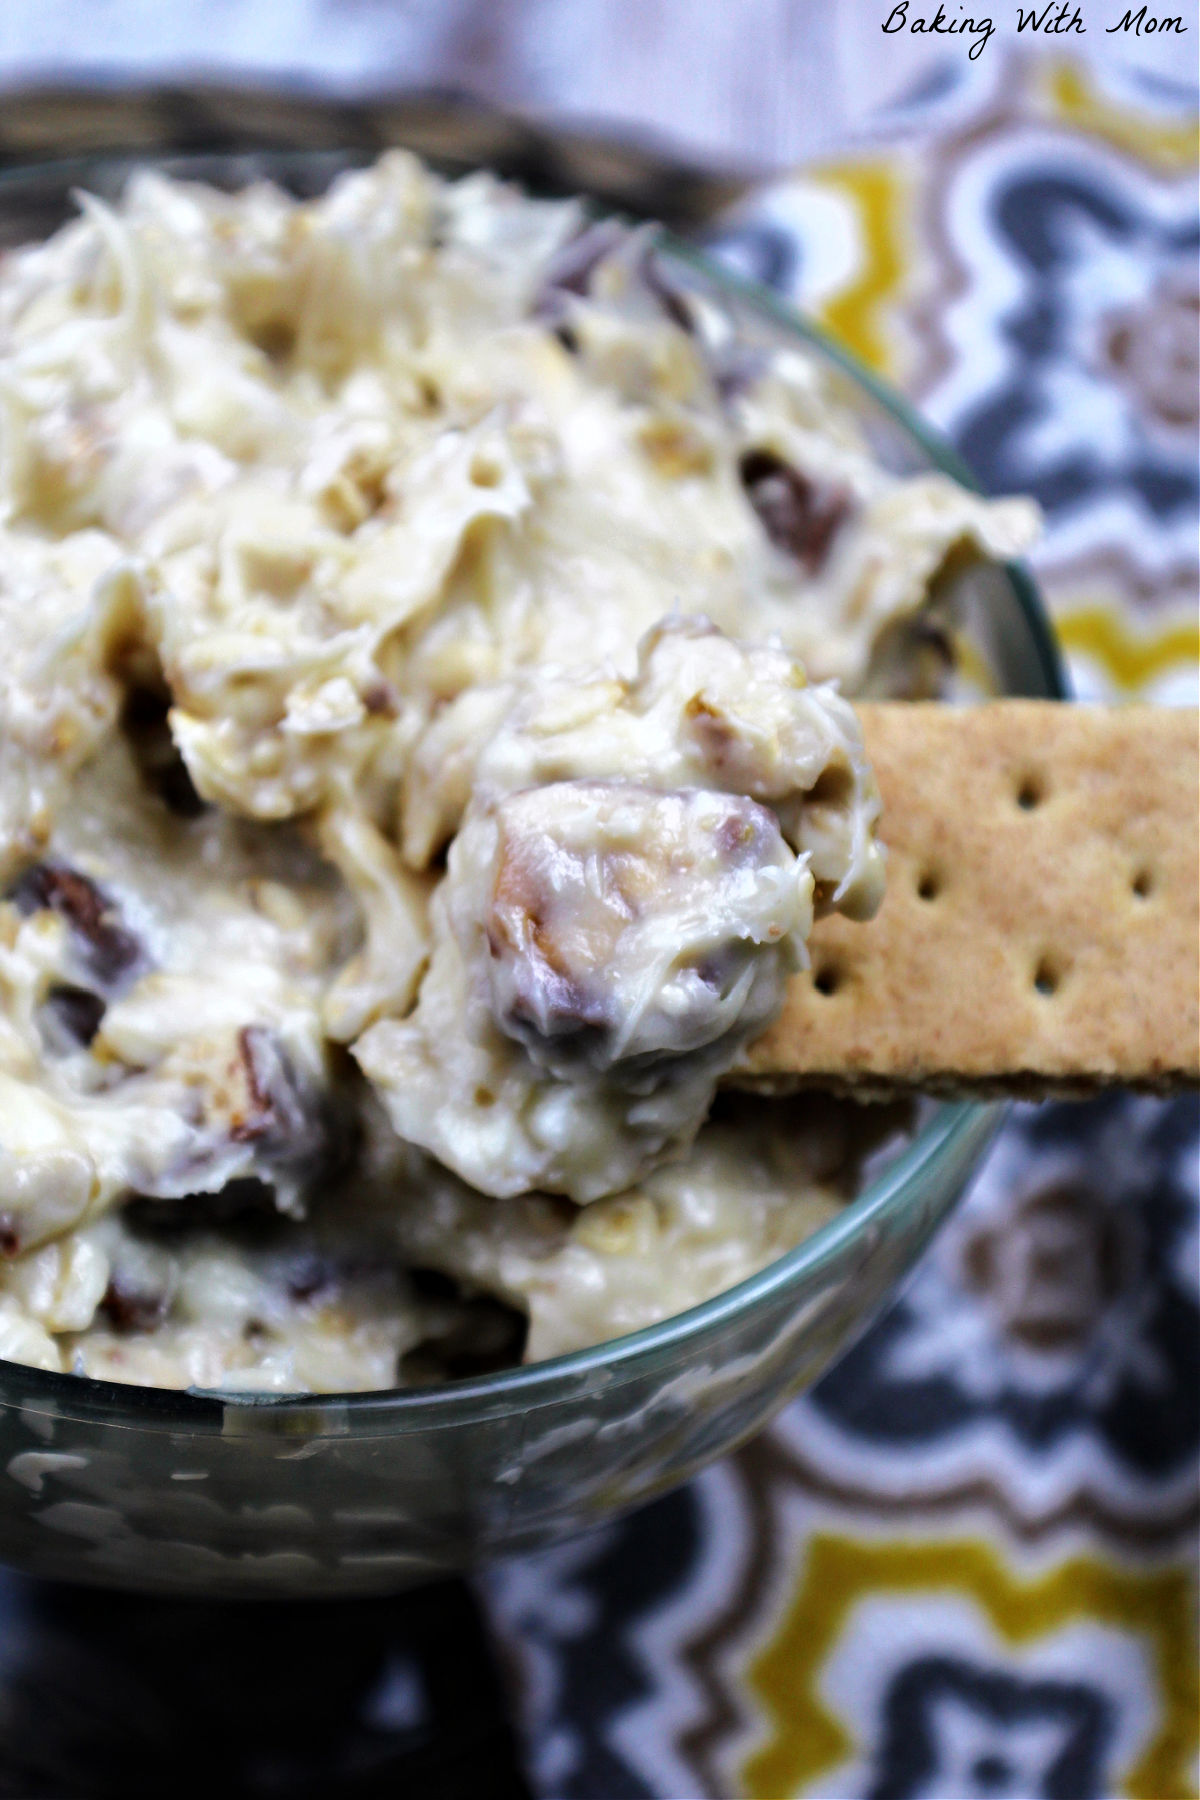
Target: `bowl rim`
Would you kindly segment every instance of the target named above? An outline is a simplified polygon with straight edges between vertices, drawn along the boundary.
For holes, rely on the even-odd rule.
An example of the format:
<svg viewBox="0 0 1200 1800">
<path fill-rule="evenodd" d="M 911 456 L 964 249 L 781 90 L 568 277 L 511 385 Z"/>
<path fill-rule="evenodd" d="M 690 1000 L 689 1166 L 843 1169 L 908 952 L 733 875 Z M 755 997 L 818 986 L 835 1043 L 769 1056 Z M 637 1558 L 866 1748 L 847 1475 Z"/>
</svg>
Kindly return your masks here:
<svg viewBox="0 0 1200 1800">
<path fill-rule="evenodd" d="M 755 1273 L 705 1301 L 638 1330 L 565 1354 L 485 1375 L 432 1385 L 334 1393 L 260 1393 L 214 1388 L 169 1389 L 48 1370 L 0 1359 L 0 1404 L 113 1427 L 227 1432 L 239 1416 L 298 1430 L 308 1437 L 359 1435 L 353 1426 L 423 1426 L 462 1424 L 464 1410 L 509 1401 L 520 1411 L 552 1404 L 564 1393 L 638 1374 L 642 1364 L 693 1339 L 698 1342 L 741 1313 L 817 1276 L 904 1202 L 920 1201 L 919 1178 L 930 1163 L 961 1151 L 1004 1110 L 994 1103 L 944 1101 L 908 1145 L 831 1220 Z M 808 345 L 845 375 L 920 448 L 933 466 L 976 494 L 984 490 L 947 440 L 923 419 L 901 394 L 816 323 L 764 285 L 724 267 L 711 254 L 663 227 L 655 227 L 654 245 L 741 305 Z M 31 162 L 0 170 L 0 208 L 9 189 L 42 181 L 83 181 L 98 168 L 164 167 L 183 178 L 238 164 L 270 176 L 271 166 L 326 165 L 335 173 L 371 162 L 374 156 L 349 146 L 343 151 L 281 148 L 197 152 L 109 151 Z M 1061 653 L 1034 579 L 1023 562 L 1001 564 L 1027 628 L 1048 699 L 1067 700 L 1070 692 Z M 598 216 L 623 217 L 617 209 L 588 201 Z"/>
</svg>

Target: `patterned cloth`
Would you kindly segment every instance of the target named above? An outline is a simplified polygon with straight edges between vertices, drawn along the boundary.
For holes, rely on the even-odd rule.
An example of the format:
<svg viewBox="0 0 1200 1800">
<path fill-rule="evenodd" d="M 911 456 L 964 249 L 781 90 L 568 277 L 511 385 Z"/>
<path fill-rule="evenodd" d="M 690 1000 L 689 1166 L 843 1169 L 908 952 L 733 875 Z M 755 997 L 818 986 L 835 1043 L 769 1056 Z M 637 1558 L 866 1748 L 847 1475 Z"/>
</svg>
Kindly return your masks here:
<svg viewBox="0 0 1200 1800">
<path fill-rule="evenodd" d="M 481 1583 L 486 1606 L 515 1668 L 531 1781 L 551 1800 L 713 1796 L 1083 1800 L 1120 1795 L 1166 1800 L 1197 1794 L 1196 1576 L 1200 1432 L 1199 1107 L 1191 1097 L 1165 1104 L 1126 1096 L 1085 1106 L 1016 1109 L 971 1193 L 891 1311 L 827 1377 L 750 1446 L 679 1492 L 584 1540 L 500 1567 Z M 1078 64 L 1012 57 L 951 83 L 880 122 L 877 139 L 751 199 L 711 241 L 721 256 L 793 298 L 911 395 L 992 489 L 1032 491 L 1047 513 L 1037 568 L 1080 695 L 1193 701 L 1197 686 L 1197 241 L 1195 102 L 1106 90 Z"/>
<path fill-rule="evenodd" d="M 138 1795 L 441 1796 L 446 1800 L 526 1800 L 499 1683 L 515 1694 L 529 1783 L 542 1800 L 836 1799 L 1172 1800 L 1197 1794 L 1196 1590 L 1200 1405 L 1200 1107 L 1123 1099 L 1083 1107 L 1016 1110 L 973 1190 L 887 1317 L 757 1441 L 678 1492 L 585 1539 L 498 1567 L 476 1586 L 493 1642 L 465 1585 L 451 1581 L 398 1600 L 230 1608 L 56 1589 L 0 1571 L 0 1796 L 129 1800 Z M 1193 700 L 1197 683 L 1197 248 L 1195 98 L 1104 88 L 1078 64 L 1006 59 L 996 46 L 879 123 L 874 139 L 743 203 L 712 241 L 717 252 L 795 299 L 916 400 L 993 488 L 1033 491 L 1048 514 L 1038 568 L 1080 693 Z M 66 101 L 11 94 L 0 111 L 0 163 L 73 148 L 413 142 L 426 150 L 483 155 L 530 179 L 586 187 L 693 228 L 736 189 L 656 160 L 426 101 L 340 108 L 306 95 L 93 91 Z"/>
</svg>

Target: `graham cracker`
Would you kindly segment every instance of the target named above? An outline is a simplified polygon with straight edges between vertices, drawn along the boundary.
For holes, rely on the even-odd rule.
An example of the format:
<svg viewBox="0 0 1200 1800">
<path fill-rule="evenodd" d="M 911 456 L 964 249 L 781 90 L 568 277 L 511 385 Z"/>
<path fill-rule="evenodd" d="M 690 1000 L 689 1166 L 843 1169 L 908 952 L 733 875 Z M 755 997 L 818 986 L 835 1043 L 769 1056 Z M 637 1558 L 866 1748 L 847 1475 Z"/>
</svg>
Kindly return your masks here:
<svg viewBox="0 0 1200 1800">
<path fill-rule="evenodd" d="M 812 933 L 812 971 L 793 979 L 781 1018 L 746 1054 L 736 1076 L 775 1086 L 819 1085 L 864 1095 L 912 1088 L 965 1095 L 1087 1093 L 1112 1083 L 1158 1090 L 1200 1082 L 1200 726 L 1196 709 L 1004 700 L 965 709 L 934 703 L 865 704 L 858 708 L 883 798 L 882 837 L 888 848 L 887 893 L 878 916 L 865 926 L 832 915 Z"/>
</svg>

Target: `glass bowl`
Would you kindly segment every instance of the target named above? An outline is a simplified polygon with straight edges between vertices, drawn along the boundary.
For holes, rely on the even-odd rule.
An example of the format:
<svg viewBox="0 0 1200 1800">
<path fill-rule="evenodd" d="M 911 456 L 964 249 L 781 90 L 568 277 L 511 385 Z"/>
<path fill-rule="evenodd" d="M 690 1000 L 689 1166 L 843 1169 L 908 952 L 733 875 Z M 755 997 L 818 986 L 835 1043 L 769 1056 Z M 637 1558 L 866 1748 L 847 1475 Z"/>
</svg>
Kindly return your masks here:
<svg viewBox="0 0 1200 1800">
<path fill-rule="evenodd" d="M 138 1590 L 210 1597 L 347 1595 L 391 1591 L 509 1552 L 542 1546 L 664 1492 L 757 1432 L 787 1399 L 812 1383 L 892 1295 L 960 1194 L 999 1121 L 996 1106 L 936 1105 L 909 1144 L 836 1219 L 757 1275 L 693 1310 L 614 1342 L 535 1365 L 431 1388 L 329 1397 L 260 1398 L 175 1392 L 118 1385 L 0 1362 L 0 1559 L 35 1575 Z M 802 340 L 822 361 L 884 461 L 901 472 L 937 468 L 970 482 L 956 458 L 891 392 L 771 296 L 728 276 L 683 245 L 662 240 L 673 277 L 719 297 L 750 341 Z M 993 692 L 1062 697 L 1062 667 L 1032 584 L 1021 568 L 982 567 L 961 594 L 974 679 Z M 75 187 L 115 197 L 136 161 L 106 156 L 0 175 L 0 248 L 47 234 L 71 213 Z M 156 159 L 159 166 L 233 187 L 265 173 L 300 194 L 320 191 L 354 156 L 272 152 Z"/>
</svg>

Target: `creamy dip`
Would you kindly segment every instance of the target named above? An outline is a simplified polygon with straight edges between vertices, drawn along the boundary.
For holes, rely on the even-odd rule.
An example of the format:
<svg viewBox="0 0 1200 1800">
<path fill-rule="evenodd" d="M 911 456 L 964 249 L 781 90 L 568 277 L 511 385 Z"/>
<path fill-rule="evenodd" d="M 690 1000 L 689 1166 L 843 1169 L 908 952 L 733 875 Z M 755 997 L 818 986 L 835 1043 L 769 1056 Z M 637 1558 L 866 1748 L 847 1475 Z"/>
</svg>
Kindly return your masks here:
<svg viewBox="0 0 1200 1800">
<path fill-rule="evenodd" d="M 723 1289 L 799 1241 L 851 1190 L 855 1156 L 814 1174 L 823 1114 L 762 1109 L 704 1122 L 723 1072 L 778 1010 L 820 912 L 869 917 L 883 893 L 877 793 L 848 695 L 904 676 L 903 647 L 952 562 L 1019 551 L 1035 524 L 1025 501 L 982 502 L 939 474 L 900 479 L 880 467 L 802 349 L 745 352 L 720 307 L 682 286 L 647 234 L 589 222 L 579 204 L 535 201 L 483 174 L 448 183 L 399 153 L 304 204 L 263 183 L 234 196 L 142 172 L 115 210 L 84 196 L 78 221 L 0 263 L 0 1293 L 0 1354 L 39 1366 L 156 1384 L 340 1392 L 551 1354 L 644 1325 Z"/>
</svg>

